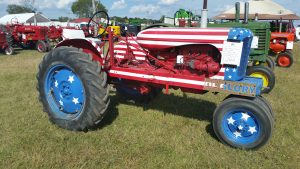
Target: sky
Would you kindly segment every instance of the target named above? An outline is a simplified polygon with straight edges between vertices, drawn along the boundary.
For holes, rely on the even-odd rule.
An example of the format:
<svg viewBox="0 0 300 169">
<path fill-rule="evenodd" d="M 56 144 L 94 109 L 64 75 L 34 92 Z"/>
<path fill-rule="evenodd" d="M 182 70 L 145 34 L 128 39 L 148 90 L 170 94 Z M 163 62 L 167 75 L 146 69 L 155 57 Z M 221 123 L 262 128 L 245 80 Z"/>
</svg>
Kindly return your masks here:
<svg viewBox="0 0 300 169">
<path fill-rule="evenodd" d="M 202 6 L 203 0 L 100 0 L 109 11 L 109 16 L 132 17 L 139 17 L 146 18 L 159 19 L 163 15 L 167 16 L 172 17 L 177 10 L 181 8 L 192 11 L 193 13 L 200 14 Z M 56 19 L 60 16 L 66 16 L 70 17 L 75 18 L 70 9 L 72 4 L 75 0 L 35 0 L 34 7 L 40 11 L 46 16 L 51 19 Z M 234 6 L 234 3 L 239 0 L 208 0 L 209 17 L 213 17 L 226 10 Z M 300 0 L 272 0 L 275 2 L 294 12 L 300 16 Z M 8 4 L 20 4 L 21 0 L 0 0 L 0 17 L 6 14 L 6 9 Z M 300 25 L 300 21 L 296 23 Z"/>
</svg>

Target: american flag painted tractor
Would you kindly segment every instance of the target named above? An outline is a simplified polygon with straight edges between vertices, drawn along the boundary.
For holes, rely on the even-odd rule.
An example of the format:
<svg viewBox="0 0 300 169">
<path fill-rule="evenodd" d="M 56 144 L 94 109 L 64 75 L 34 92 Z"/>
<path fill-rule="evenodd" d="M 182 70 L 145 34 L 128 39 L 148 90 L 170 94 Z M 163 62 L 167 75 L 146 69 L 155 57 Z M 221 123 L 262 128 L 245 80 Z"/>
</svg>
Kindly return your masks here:
<svg viewBox="0 0 300 169">
<path fill-rule="evenodd" d="M 135 37 L 130 36 L 124 37 L 114 36 L 111 29 L 107 29 L 109 35 L 108 42 L 102 41 L 99 47 L 95 42 L 81 39 L 71 39 L 65 40 L 58 44 L 55 49 L 46 54 L 39 66 L 39 71 L 37 75 L 39 96 L 41 102 L 51 121 L 62 128 L 75 131 L 87 131 L 94 128 L 100 124 L 110 105 L 109 86 L 114 86 L 117 92 L 126 96 L 130 99 L 142 102 L 151 100 L 165 88 L 165 93 L 169 93 L 169 89 L 181 89 L 181 91 L 202 94 L 211 91 L 216 93 L 221 92 L 230 94 L 215 110 L 212 123 L 216 135 L 222 142 L 233 147 L 244 149 L 256 149 L 266 144 L 272 135 L 274 124 L 274 119 L 272 109 L 269 103 L 260 95 L 263 83 L 261 78 L 245 77 L 253 35 L 251 31 L 243 28 L 153 28 L 142 31 Z M 105 43 L 108 43 L 108 51 L 104 51 Z"/>
</svg>

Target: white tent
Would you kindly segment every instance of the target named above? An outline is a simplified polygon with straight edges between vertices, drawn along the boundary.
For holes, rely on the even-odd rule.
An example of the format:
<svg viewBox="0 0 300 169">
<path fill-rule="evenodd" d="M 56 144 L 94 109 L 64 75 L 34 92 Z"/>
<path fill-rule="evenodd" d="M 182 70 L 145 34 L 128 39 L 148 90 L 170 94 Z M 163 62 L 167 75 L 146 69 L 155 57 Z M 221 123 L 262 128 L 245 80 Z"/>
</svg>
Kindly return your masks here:
<svg viewBox="0 0 300 169">
<path fill-rule="evenodd" d="M 299 20 L 300 18 L 299 16 L 298 16 L 293 12 L 272 1 L 273 0 L 249 0 L 249 19 L 255 19 L 255 15 L 257 14 L 259 20 L 281 20 L 279 19 L 288 20 Z M 231 20 L 235 19 L 235 7 L 234 7 L 230 9 L 217 16 L 214 17 L 214 19 L 224 19 Z M 241 6 L 241 12 L 240 10 L 241 15 L 240 18 L 243 19 L 244 15 L 244 3 L 246 2 L 240 2 Z"/>
<path fill-rule="evenodd" d="M 0 24 L 5 24 L 14 22 L 18 21 L 17 22 L 22 24 L 29 23 L 34 23 L 34 13 L 23 13 L 21 14 L 9 14 L 4 16 L 0 18 Z M 36 17 L 37 23 L 42 22 L 50 22 L 50 19 L 41 14 L 36 14 Z"/>
</svg>

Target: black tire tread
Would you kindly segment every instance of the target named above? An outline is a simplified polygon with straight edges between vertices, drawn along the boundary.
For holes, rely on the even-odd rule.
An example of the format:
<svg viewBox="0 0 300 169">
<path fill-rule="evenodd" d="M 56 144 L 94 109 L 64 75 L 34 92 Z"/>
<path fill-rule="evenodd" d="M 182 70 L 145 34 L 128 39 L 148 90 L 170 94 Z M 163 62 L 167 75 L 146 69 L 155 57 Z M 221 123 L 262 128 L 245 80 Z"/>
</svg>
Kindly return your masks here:
<svg viewBox="0 0 300 169">
<path fill-rule="evenodd" d="M 260 103 L 261 100 L 256 98 L 257 97 L 253 98 L 233 97 L 229 97 L 229 98 L 223 101 L 215 110 L 213 116 L 213 128 L 216 135 L 222 143 L 223 143 L 232 147 L 249 150 L 249 149 L 253 149 L 254 150 L 259 148 L 266 144 L 270 139 L 272 137 L 274 125 L 274 119 L 271 114 L 267 109 L 267 108 Z M 266 137 L 264 134 L 264 138 L 260 139 L 257 143 L 253 143 L 249 145 L 237 145 L 231 142 L 225 138 L 221 132 L 218 127 L 219 121 L 219 117 L 221 114 L 220 112 L 224 111 L 225 108 L 226 110 L 226 106 L 235 106 L 239 107 L 243 104 L 248 104 L 248 106 L 252 107 L 253 110 L 258 110 L 257 114 L 256 115 L 260 114 L 260 116 L 264 117 L 269 123 L 269 125 L 264 123 L 264 125 L 267 125 L 268 131 L 269 132 L 263 133 L 268 135 Z"/>
<path fill-rule="evenodd" d="M 43 105 L 44 111 L 48 114 L 50 121 L 62 128 L 70 130 L 79 131 L 87 131 L 96 127 L 103 118 L 108 108 L 110 102 L 108 85 L 107 84 L 107 79 L 101 77 L 105 76 L 106 72 L 102 71 L 100 65 L 97 61 L 93 61 L 91 57 L 87 54 L 80 51 L 80 49 L 72 47 L 60 47 L 51 51 L 45 55 L 42 61 L 39 66 L 39 70 L 37 76 L 38 83 L 37 88 L 39 92 L 39 99 Z M 82 78 L 82 82 L 85 87 L 86 91 L 86 104 L 82 113 L 77 118 L 70 120 L 59 119 L 55 118 L 45 99 L 45 95 L 43 87 L 44 80 L 47 69 L 52 65 L 50 64 L 57 61 L 62 61 L 68 64 L 74 64 L 68 66 L 73 66 L 77 74 Z"/>
<path fill-rule="evenodd" d="M 269 86 L 268 87 L 270 88 L 266 88 L 261 91 L 261 93 L 270 93 L 273 89 L 275 86 L 276 81 L 276 77 L 274 73 L 269 67 L 261 66 L 251 66 L 247 68 L 247 73 L 246 73 L 249 77 L 252 73 L 257 72 L 259 72 L 264 73 L 267 77 L 269 82 Z"/>
<path fill-rule="evenodd" d="M 279 67 L 278 60 L 282 54 L 283 55 L 288 56 L 290 59 L 290 65 L 282 68 L 288 68 L 292 66 L 294 62 L 294 59 L 293 54 L 290 50 L 286 50 L 288 51 L 278 54 L 278 55 L 276 59 L 276 63 Z"/>
</svg>

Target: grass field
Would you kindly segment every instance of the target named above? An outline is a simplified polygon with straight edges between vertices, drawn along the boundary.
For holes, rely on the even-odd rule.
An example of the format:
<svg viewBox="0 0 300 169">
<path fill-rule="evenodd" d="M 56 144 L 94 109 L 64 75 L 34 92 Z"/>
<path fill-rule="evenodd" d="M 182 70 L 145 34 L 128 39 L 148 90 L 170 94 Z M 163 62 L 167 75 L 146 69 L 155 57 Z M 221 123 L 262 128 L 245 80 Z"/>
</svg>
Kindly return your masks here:
<svg viewBox="0 0 300 169">
<path fill-rule="evenodd" d="M 20 51 L 11 58 L 0 54 L 0 168 L 141 168 L 245 168 L 289 168 L 293 169 L 300 168 L 300 81 L 300 44 L 298 44 L 295 53 L 297 60 L 292 68 L 286 69 L 276 67 L 277 83 L 272 93 L 265 96 L 273 106 L 276 118 L 275 131 L 271 140 L 266 146 L 256 151 L 244 151 L 231 148 L 220 143 L 213 133 L 211 122 L 213 111 L 226 95 L 221 94 L 217 95 L 209 94 L 204 95 L 184 94 L 174 90 L 170 96 L 161 95 L 148 105 L 144 106 L 126 102 L 121 98 L 112 93 L 112 107 L 108 115 L 104 120 L 102 128 L 88 133 L 67 131 L 59 128 L 49 122 L 46 114 L 42 110 L 41 104 L 37 101 L 36 81 L 35 77 L 42 54 L 32 51 Z"/>
</svg>

